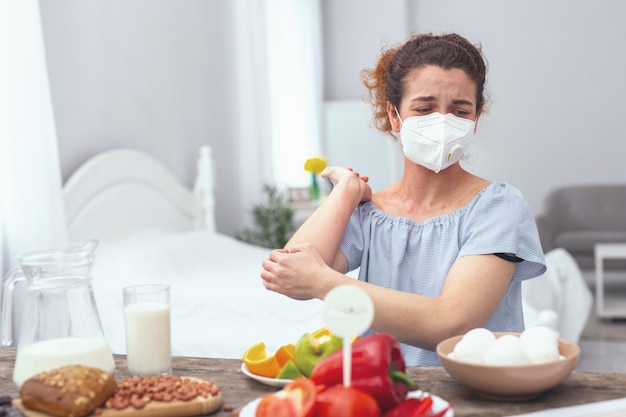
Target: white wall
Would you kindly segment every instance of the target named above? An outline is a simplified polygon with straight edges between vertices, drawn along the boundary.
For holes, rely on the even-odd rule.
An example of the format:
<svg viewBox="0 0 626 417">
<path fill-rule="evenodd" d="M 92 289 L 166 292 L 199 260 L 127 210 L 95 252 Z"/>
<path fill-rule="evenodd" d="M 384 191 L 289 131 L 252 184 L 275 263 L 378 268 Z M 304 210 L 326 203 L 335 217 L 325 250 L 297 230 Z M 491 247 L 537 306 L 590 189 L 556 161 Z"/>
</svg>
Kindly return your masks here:
<svg viewBox="0 0 626 417">
<path fill-rule="evenodd" d="M 241 205 L 238 192 L 234 192 L 238 171 L 238 144 L 233 140 L 236 114 L 234 72 L 234 36 L 228 35 L 234 25 L 231 1 L 177 0 L 144 0 L 122 1 L 96 0 L 40 0 L 42 18 L 62 171 L 64 181 L 85 160 L 102 151 L 119 147 L 128 147 L 143 150 L 157 157 L 186 185 L 191 186 L 195 175 L 198 150 L 202 144 L 212 144 L 216 158 L 216 193 L 219 204 L 216 210 L 219 231 L 230 232 L 240 227 L 241 211 L 232 209 Z"/>
<path fill-rule="evenodd" d="M 369 105 L 359 100 L 326 101 L 324 114 L 326 126 L 324 134 L 327 160 L 330 165 L 349 167 L 360 173 L 369 177 L 368 183 L 375 193 L 400 179 L 403 157 L 401 147 L 389 136 L 370 126 L 371 114 Z"/>
<path fill-rule="evenodd" d="M 565 183 L 626 182 L 626 165 L 621 161 L 626 153 L 626 139 L 621 131 L 621 102 L 626 93 L 626 26 L 622 21 L 626 13 L 626 3 L 619 0 L 485 0 L 468 2 L 463 0 L 321 0 L 324 22 L 325 98 L 330 101 L 361 99 L 365 91 L 359 80 L 359 70 L 373 66 L 382 45 L 403 40 L 413 31 L 456 31 L 482 44 L 490 65 L 488 85 L 492 100 L 490 111 L 480 121 L 473 162 L 468 168 L 489 179 L 509 181 L 523 190 L 535 213 L 539 212 L 546 192 Z M 112 147 L 127 146 L 149 151 L 163 161 L 185 184 L 192 185 L 197 148 L 205 142 L 213 146 L 216 157 L 217 213 L 218 230 L 228 234 L 241 227 L 243 204 L 235 186 L 240 170 L 239 145 L 233 138 L 237 123 L 245 123 L 245 116 L 237 113 L 232 0 L 137 0 L 122 2 L 103 0 L 40 0 L 63 179 L 89 157 Z M 353 166 L 366 168 L 381 163 L 376 151 L 365 155 L 355 152 Z M 340 137 L 363 130 L 363 126 L 352 126 L 349 121 Z"/>
</svg>

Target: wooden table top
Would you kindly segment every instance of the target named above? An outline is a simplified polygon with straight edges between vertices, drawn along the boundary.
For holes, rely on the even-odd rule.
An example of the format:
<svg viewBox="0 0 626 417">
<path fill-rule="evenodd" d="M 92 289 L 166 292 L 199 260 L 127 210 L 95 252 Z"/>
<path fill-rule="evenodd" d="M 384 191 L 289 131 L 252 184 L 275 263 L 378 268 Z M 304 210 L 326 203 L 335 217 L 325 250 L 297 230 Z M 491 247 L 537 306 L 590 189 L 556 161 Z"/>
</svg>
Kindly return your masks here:
<svg viewBox="0 0 626 417">
<path fill-rule="evenodd" d="M 507 416 L 547 409 L 626 397 L 626 374 L 611 373 L 573 372 L 567 380 L 557 387 L 529 401 L 517 402 L 503 402 L 483 399 L 453 380 L 442 367 L 410 367 L 407 373 L 418 382 L 419 388 L 439 396 L 455 405 L 455 417 L 494 417 Z M 235 415 L 230 409 L 238 410 L 251 401 L 265 393 L 278 390 L 250 379 L 240 371 L 241 361 L 236 359 L 225 359 L 173 357 L 173 373 L 179 375 L 192 376 L 208 380 L 220 386 L 223 397 L 223 406 L 228 408 L 215 412 L 213 416 L 230 416 Z M 15 356 L 15 348 L 0 348 L 0 395 L 10 395 L 14 398 L 19 398 L 19 393 L 12 379 Z M 126 370 L 126 361 L 124 356 L 115 355 L 116 366 L 115 377 L 120 378 L 129 376 Z"/>
</svg>

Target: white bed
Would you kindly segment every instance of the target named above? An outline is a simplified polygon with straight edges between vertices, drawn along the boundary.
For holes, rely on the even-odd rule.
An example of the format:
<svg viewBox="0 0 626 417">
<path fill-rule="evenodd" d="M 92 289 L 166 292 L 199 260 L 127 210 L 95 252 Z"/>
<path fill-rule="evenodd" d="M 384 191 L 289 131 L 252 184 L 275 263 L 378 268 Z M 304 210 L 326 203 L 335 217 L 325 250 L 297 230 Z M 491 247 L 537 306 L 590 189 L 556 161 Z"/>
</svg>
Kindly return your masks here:
<svg viewBox="0 0 626 417">
<path fill-rule="evenodd" d="M 87 161 L 67 181 L 64 190 L 70 241 L 77 241 L 94 238 L 100 241 L 93 271 L 93 288 L 106 339 L 114 353 L 125 353 L 125 342 L 122 306 L 122 288 L 133 284 L 155 282 L 171 285 L 173 355 L 240 358 L 247 348 L 262 340 L 271 347 L 294 341 L 304 333 L 323 326 L 322 305 L 319 300 L 297 301 L 265 290 L 260 279 L 261 262 L 269 254 L 269 249 L 253 246 L 216 232 L 213 219 L 212 156 L 208 146 L 200 150 L 197 179 L 193 190 L 183 187 L 160 162 L 145 153 L 128 149 L 107 151 Z"/>
</svg>

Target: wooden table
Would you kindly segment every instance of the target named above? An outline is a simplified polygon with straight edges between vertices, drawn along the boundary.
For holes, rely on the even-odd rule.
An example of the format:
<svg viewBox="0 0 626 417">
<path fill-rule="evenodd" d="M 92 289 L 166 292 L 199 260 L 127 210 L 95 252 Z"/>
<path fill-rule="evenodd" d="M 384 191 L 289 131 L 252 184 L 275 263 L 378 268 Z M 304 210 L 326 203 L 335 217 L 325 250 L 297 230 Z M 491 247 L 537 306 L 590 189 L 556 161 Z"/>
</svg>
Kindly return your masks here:
<svg viewBox="0 0 626 417">
<path fill-rule="evenodd" d="M 455 405 L 455 417 L 486 417 L 507 416 L 539 410 L 613 399 L 626 397 L 626 374 L 617 374 L 582 372 L 575 372 L 561 385 L 530 401 L 522 402 L 499 402 L 481 398 L 450 378 L 444 368 L 436 367 L 411 367 L 408 372 L 418 383 L 419 387 L 441 397 Z M 241 361 L 234 359 L 218 359 L 175 357 L 173 361 L 173 372 L 179 375 L 194 376 L 212 381 L 221 387 L 225 406 L 238 410 L 252 400 L 268 392 L 278 390 L 259 383 L 245 376 L 240 369 Z M 12 380 L 13 367 L 15 358 L 15 350 L 10 348 L 0 348 L 0 394 L 17 398 L 19 393 Z M 128 376 L 125 357 L 116 355 L 116 377 L 120 378 Z M 232 416 L 233 412 L 222 409 L 212 416 Z"/>
</svg>

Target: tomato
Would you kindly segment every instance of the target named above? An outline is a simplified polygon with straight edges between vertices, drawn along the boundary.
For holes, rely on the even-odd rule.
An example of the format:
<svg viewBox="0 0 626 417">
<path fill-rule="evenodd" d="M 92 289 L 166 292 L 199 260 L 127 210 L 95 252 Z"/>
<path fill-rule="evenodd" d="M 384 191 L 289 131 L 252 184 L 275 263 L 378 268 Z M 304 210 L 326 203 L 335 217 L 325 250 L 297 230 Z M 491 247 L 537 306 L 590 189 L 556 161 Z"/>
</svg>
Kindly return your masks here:
<svg viewBox="0 0 626 417">
<path fill-rule="evenodd" d="M 265 394 L 257 406 L 255 416 L 258 417 L 298 417 L 298 413 L 296 408 L 298 404 L 298 399 L 294 399 L 283 391 L 279 391 L 276 393 Z"/>
<path fill-rule="evenodd" d="M 321 392 L 317 395 L 316 406 L 316 417 L 380 417 L 380 407 L 374 398 L 370 395 L 357 389 L 340 385 L 336 385 Z"/>
<path fill-rule="evenodd" d="M 315 405 L 319 389 L 312 380 L 304 377 L 297 377 L 283 388 L 289 391 L 301 391 L 301 399 L 302 411 L 300 415 L 304 417 L 308 417 L 311 416 Z"/>
<path fill-rule="evenodd" d="M 318 387 L 310 380 L 303 377 L 299 377 L 285 385 L 282 390 L 274 393 L 266 394 L 261 400 L 257 406 L 255 416 L 258 417 L 311 417 L 313 412 L 316 400 Z"/>
</svg>

